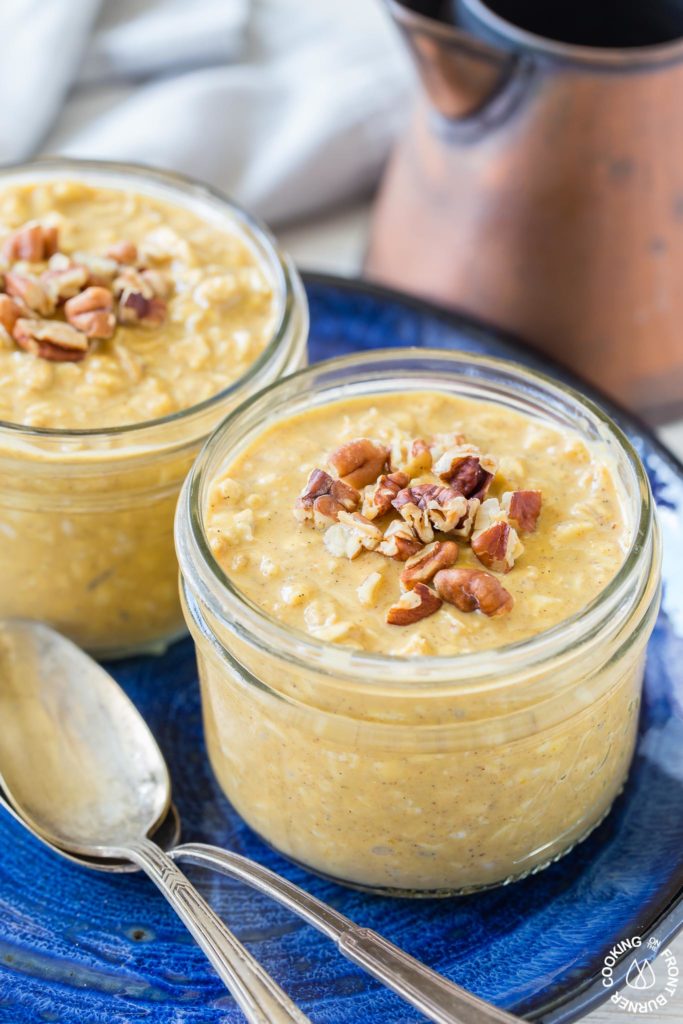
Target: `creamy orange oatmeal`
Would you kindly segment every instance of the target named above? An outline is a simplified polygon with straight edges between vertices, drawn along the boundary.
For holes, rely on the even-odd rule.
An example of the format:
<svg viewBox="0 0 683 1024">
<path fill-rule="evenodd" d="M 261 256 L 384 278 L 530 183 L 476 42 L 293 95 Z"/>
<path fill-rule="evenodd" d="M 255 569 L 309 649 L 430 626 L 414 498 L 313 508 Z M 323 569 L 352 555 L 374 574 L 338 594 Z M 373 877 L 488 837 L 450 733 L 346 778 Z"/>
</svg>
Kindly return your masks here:
<svg viewBox="0 0 683 1024">
<path fill-rule="evenodd" d="M 588 834 L 607 813 L 625 778 L 635 745 L 645 648 L 658 605 L 659 553 L 649 490 L 642 468 L 617 431 L 578 396 L 517 367 L 463 353 L 394 351 L 331 361 L 279 384 L 231 415 L 200 455 L 181 496 L 176 524 L 185 614 L 197 646 L 207 747 L 218 781 L 240 814 L 273 846 L 313 870 L 355 886 L 405 895 L 446 894 L 499 884 L 543 867 Z"/>
<path fill-rule="evenodd" d="M 48 622 L 85 647 L 102 655 L 160 648 L 183 630 L 173 540 L 173 514 L 181 484 L 202 443 L 218 421 L 247 395 L 301 364 L 305 352 L 306 302 L 295 270 L 259 226 L 226 200 L 193 183 L 147 169 L 74 161 L 48 161 L 0 172 L 0 538 L 0 615 L 35 618 Z"/>
<path fill-rule="evenodd" d="M 279 620 L 321 639 L 373 652 L 403 655 L 449 655 L 504 645 L 527 638 L 578 612 L 604 588 L 622 563 L 630 538 L 612 468 L 577 435 L 500 406 L 452 396 L 412 393 L 337 402 L 278 423 L 263 433 L 214 483 L 205 519 L 212 552 L 243 594 Z"/>
<path fill-rule="evenodd" d="M 271 340 L 279 312 L 273 280 L 241 233 L 198 216 L 194 211 L 152 195 L 69 180 L 7 186 L 0 191 L 0 260 L 4 294 L 0 298 L 0 419 L 31 426 L 58 428 L 101 428 L 161 418 L 211 397 L 242 376 Z"/>
</svg>

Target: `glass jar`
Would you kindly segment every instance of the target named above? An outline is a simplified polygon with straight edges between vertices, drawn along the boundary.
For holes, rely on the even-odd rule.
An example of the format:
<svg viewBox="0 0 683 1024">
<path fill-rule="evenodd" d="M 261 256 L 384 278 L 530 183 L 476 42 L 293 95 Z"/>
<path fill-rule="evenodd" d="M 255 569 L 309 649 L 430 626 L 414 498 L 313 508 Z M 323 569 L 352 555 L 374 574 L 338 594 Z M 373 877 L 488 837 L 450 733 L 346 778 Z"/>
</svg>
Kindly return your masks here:
<svg viewBox="0 0 683 1024">
<path fill-rule="evenodd" d="M 305 364 L 308 321 L 307 300 L 297 271 L 263 226 L 221 194 L 191 180 L 147 168 L 112 163 L 50 159 L 1 171 L 0 189 L 10 185 L 66 179 L 150 195 L 193 211 L 200 217 L 240 235 L 261 262 L 273 284 L 277 304 L 276 329 L 262 353 L 239 380 L 207 400 L 163 418 L 117 428 L 79 430 L 37 429 L 0 421 L 0 535 L 3 541 L 0 577 L 0 617 L 26 617 L 46 621 L 98 656 L 113 656 L 160 649 L 185 630 L 177 590 L 177 566 L 173 544 L 173 516 L 181 484 L 203 442 L 223 416 L 253 392 Z"/>
<path fill-rule="evenodd" d="M 568 851 L 602 820 L 622 787 L 634 750 L 646 644 L 657 614 L 660 586 L 660 545 L 651 492 L 643 467 L 626 437 L 596 406 L 568 387 L 515 365 L 466 353 L 398 349 L 321 363 L 267 389 L 232 413 L 206 445 L 183 488 L 176 517 L 176 541 L 185 614 L 197 648 L 208 751 L 217 779 L 235 808 L 268 843 L 307 868 L 342 883 L 380 893 L 403 895 L 447 895 L 498 885 L 536 871 Z M 631 544 L 623 564 L 607 587 L 579 613 L 523 642 L 455 657 L 398 657 L 368 653 L 325 642 L 279 623 L 239 594 L 212 556 L 203 525 L 209 484 L 268 424 L 331 401 L 410 390 L 444 392 L 497 403 L 578 432 L 613 466 L 622 496 Z"/>
</svg>

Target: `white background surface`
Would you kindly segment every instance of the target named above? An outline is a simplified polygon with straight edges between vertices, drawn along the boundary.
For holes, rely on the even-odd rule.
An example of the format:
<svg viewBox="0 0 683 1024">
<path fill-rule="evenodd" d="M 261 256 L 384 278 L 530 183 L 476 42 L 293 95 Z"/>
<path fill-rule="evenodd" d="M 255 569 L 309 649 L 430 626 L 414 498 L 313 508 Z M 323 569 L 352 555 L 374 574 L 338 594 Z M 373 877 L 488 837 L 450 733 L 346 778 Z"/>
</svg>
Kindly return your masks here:
<svg viewBox="0 0 683 1024">
<path fill-rule="evenodd" d="M 290 251 L 301 268 L 355 276 L 360 274 L 368 230 L 370 203 L 366 202 L 348 207 L 301 226 L 281 232 L 280 241 Z M 608 1002 L 583 1019 L 586 1024 L 629 1024 L 649 1022 L 653 1024 L 683 1024 L 683 932 L 669 947 L 676 956 L 681 974 L 678 991 L 666 1007 L 656 1013 L 638 1015 L 622 1010 Z M 660 432 L 661 438 L 683 458 L 683 422 L 664 427 Z M 661 959 L 655 966 L 655 971 L 661 970 Z"/>
</svg>

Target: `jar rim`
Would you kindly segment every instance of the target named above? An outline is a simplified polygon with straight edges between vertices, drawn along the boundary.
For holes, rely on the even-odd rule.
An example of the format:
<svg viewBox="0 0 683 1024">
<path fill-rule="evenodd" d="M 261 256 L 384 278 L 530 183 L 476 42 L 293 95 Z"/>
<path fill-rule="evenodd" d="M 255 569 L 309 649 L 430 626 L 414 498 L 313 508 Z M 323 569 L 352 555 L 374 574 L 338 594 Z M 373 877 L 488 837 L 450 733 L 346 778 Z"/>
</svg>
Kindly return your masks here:
<svg viewBox="0 0 683 1024">
<path fill-rule="evenodd" d="M 170 188 L 177 193 L 179 203 L 183 196 L 216 205 L 232 216 L 248 237 L 256 243 L 268 259 L 268 268 L 281 295 L 279 315 L 270 340 L 258 357 L 239 378 L 220 391 L 200 402 L 161 417 L 117 426 L 82 428 L 33 427 L 0 419 L 0 436 L 62 441 L 104 440 L 128 436 L 134 441 L 165 427 L 191 422 L 218 407 L 252 382 L 278 352 L 289 331 L 295 308 L 295 272 L 290 260 L 280 249 L 274 236 L 263 223 L 220 190 L 191 176 L 132 162 L 59 157 L 46 157 L 4 166 L 0 170 L 0 189 L 4 179 L 19 175 L 48 172 L 82 174 L 120 175 Z"/>
<path fill-rule="evenodd" d="M 287 376 L 251 396 L 227 416 L 205 444 L 186 479 L 176 512 L 176 549 L 183 577 L 214 615 L 250 645 L 277 652 L 279 657 L 293 664 L 361 681 L 369 675 L 414 686 L 416 676 L 428 683 L 468 681 L 501 677 L 571 652 L 601 635 L 603 624 L 619 618 L 615 614 L 629 597 L 634 574 L 640 570 L 645 556 L 647 573 L 639 592 L 645 590 L 656 555 L 652 542 L 655 525 L 654 503 L 646 472 L 633 446 L 619 426 L 591 400 L 561 381 L 511 361 L 459 351 L 424 348 L 394 348 L 368 351 L 326 360 Z M 370 363 L 378 364 L 409 360 L 465 361 L 476 370 L 497 372 L 539 386 L 573 403 L 611 438 L 626 457 L 640 495 L 640 509 L 633 526 L 630 546 L 613 578 L 585 607 L 545 630 L 513 643 L 462 654 L 405 656 L 363 651 L 320 639 L 281 622 L 241 593 L 218 563 L 209 545 L 200 503 L 206 465 L 220 447 L 224 435 L 259 403 L 270 404 L 274 393 L 328 371 L 359 370 Z"/>
</svg>

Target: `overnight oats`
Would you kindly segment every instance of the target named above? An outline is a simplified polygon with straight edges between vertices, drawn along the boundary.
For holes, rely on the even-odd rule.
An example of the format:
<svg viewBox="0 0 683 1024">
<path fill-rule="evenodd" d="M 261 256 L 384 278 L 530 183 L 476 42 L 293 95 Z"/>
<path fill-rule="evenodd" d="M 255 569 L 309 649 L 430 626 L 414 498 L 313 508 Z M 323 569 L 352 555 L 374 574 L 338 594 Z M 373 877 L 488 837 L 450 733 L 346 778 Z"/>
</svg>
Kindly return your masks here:
<svg viewBox="0 0 683 1024">
<path fill-rule="evenodd" d="M 570 849 L 604 817 L 622 787 L 634 749 L 646 643 L 659 605 L 659 548 L 651 496 L 642 467 L 626 439 L 595 407 L 567 388 L 511 365 L 459 353 L 389 352 L 332 361 L 283 381 L 232 414 L 206 446 L 182 491 L 176 529 L 186 615 L 197 646 L 208 749 L 218 780 L 241 816 L 274 847 L 313 870 L 356 887 L 407 894 L 453 893 L 499 884 L 538 869 Z"/>
<path fill-rule="evenodd" d="M 55 160 L 0 172 L 0 530 L 3 542 L 0 614 L 45 620 L 97 654 L 120 654 L 161 648 L 183 629 L 173 542 L 173 513 L 181 483 L 204 440 L 222 417 L 249 394 L 303 364 L 307 326 L 306 301 L 296 272 L 259 225 L 220 195 L 190 181 L 147 169 L 111 164 Z"/>
</svg>

